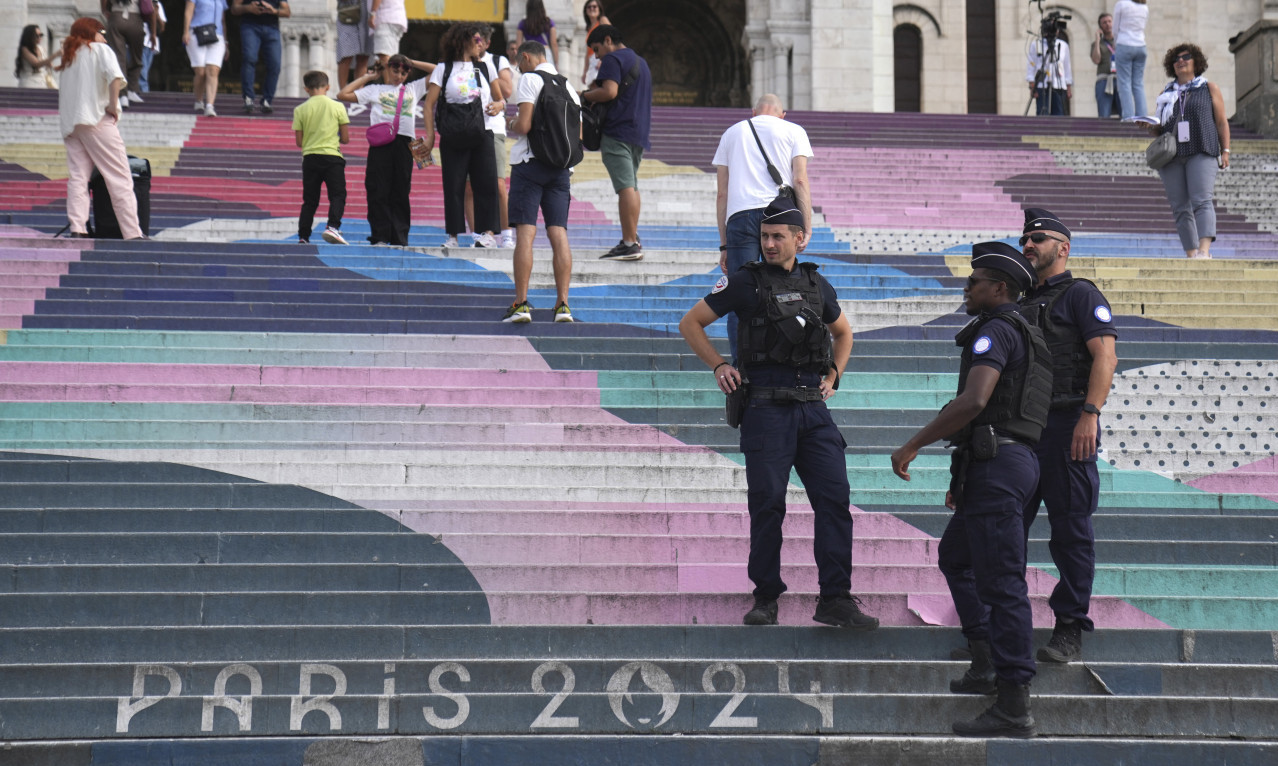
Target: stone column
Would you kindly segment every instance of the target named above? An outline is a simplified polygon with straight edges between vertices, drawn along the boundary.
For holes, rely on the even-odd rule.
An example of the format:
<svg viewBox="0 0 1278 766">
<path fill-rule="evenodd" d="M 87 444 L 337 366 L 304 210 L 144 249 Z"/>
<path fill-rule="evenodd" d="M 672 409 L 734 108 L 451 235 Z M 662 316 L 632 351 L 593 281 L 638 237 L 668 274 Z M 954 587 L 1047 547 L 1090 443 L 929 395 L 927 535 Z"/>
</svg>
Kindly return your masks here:
<svg viewBox="0 0 1278 766">
<path fill-rule="evenodd" d="M 789 54 L 793 45 L 786 39 L 773 37 L 773 72 L 771 92 L 778 96 L 788 109 L 792 107 L 790 88 L 790 69 Z"/>
<path fill-rule="evenodd" d="M 751 95 L 750 102 L 752 107 L 767 92 L 764 88 L 765 80 L 766 53 L 763 47 L 756 45 L 749 49 L 751 65 Z"/>
<path fill-rule="evenodd" d="M 287 96 L 294 97 L 299 94 L 299 84 L 301 79 L 300 64 L 300 46 L 301 34 L 300 30 L 294 27 L 281 29 L 283 44 L 283 49 L 280 90 Z"/>
</svg>

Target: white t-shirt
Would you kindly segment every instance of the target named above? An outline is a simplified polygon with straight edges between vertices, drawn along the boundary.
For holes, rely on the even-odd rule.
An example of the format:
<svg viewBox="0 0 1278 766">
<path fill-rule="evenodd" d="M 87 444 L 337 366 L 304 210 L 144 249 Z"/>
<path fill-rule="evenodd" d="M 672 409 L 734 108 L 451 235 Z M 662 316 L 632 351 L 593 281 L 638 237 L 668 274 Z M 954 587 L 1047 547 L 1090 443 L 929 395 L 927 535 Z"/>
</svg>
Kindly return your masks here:
<svg viewBox="0 0 1278 766">
<path fill-rule="evenodd" d="M 442 62 L 437 64 L 429 79 L 429 83 L 439 86 L 443 91 L 443 96 L 449 103 L 465 104 L 479 98 L 484 110 L 492 102 L 490 85 L 476 71 L 472 62 L 453 62 L 449 81 L 445 87 L 443 80 L 446 64 Z"/>
<path fill-rule="evenodd" d="M 1071 56 L 1068 43 L 1058 38 L 1055 43 L 1057 52 L 1055 62 L 1049 62 L 1046 74 L 1045 87 L 1058 90 L 1064 90 L 1073 84 Z M 1038 69 L 1043 65 L 1042 56 L 1047 49 L 1044 41 L 1040 39 L 1029 46 L 1026 80 L 1031 83 L 1035 82 Z"/>
<path fill-rule="evenodd" d="M 1149 11 L 1147 4 L 1139 4 L 1129 0 L 1118 0 L 1112 14 L 1114 23 L 1113 30 L 1116 44 L 1135 47 L 1146 47 L 1145 32 Z"/>
<path fill-rule="evenodd" d="M 110 103 L 110 84 L 115 80 L 125 80 L 115 52 L 107 44 L 94 42 L 78 50 L 72 64 L 62 72 L 59 95 L 59 125 L 63 137 L 70 135 L 77 125 L 97 126 L 106 113 L 106 108 Z"/>
<path fill-rule="evenodd" d="M 514 94 L 514 103 L 516 107 L 525 103 L 536 103 L 545 82 L 542 77 L 529 73 L 520 78 L 519 84 Z M 533 154 L 526 134 L 519 136 L 510 153 L 510 162 L 512 166 L 526 162 L 533 159 Z M 536 71 L 542 71 L 551 74 L 559 74 L 549 61 L 536 66 Z M 566 85 L 569 96 L 575 104 L 580 105 L 580 99 L 575 89 Z"/>
<path fill-rule="evenodd" d="M 727 216 L 746 210 L 765 208 L 777 197 L 777 186 L 768 172 L 766 163 L 750 129 L 749 121 L 742 121 L 727 129 L 721 139 L 711 164 L 729 168 Z M 752 118 L 755 127 L 771 161 L 780 173 L 785 184 L 793 186 L 792 159 L 799 156 L 813 157 L 813 151 L 805 129 L 793 123 L 770 115 L 760 115 Z"/>
<path fill-rule="evenodd" d="M 370 126 L 382 123 L 394 123 L 395 107 L 399 97 L 399 86 L 380 84 L 372 84 L 359 89 L 355 93 L 359 103 L 369 107 Z M 398 134 L 410 138 L 415 138 L 415 118 L 418 105 L 424 97 L 427 82 L 424 78 L 404 84 L 404 94 Z"/>
<path fill-rule="evenodd" d="M 486 52 L 480 61 L 487 66 L 490 82 L 496 81 L 503 70 L 511 68 L 510 62 L 503 56 L 495 56 L 490 52 Z M 504 112 L 496 115 L 487 116 L 486 121 L 487 126 L 495 135 L 506 136 L 506 118 Z"/>
</svg>

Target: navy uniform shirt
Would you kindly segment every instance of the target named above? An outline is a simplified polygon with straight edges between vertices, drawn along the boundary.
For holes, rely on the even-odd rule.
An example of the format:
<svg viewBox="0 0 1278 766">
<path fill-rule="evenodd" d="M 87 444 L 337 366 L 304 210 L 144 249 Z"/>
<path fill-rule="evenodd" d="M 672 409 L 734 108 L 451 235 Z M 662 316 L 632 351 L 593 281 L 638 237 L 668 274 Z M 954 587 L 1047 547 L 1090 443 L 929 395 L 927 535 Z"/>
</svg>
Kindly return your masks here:
<svg viewBox="0 0 1278 766">
<path fill-rule="evenodd" d="M 755 275 L 751 270 L 742 268 L 731 275 L 725 275 L 718 280 L 711 293 L 704 297 L 705 302 L 717 316 L 722 317 L 732 312 L 736 313 L 741 326 L 745 326 L 758 314 L 764 310 L 758 291 Z M 822 319 L 828 327 L 842 315 L 834 288 L 817 272 L 816 278 L 821 290 L 823 306 Z M 794 369 L 772 364 L 752 364 L 751 372 L 761 372 L 766 368 L 777 371 Z M 799 384 L 812 385 L 821 377 L 813 373 L 805 373 Z M 784 385 L 780 380 L 768 377 L 768 385 Z M 762 268 L 772 269 L 780 273 L 786 273 L 781 267 L 766 265 Z"/>
<path fill-rule="evenodd" d="M 1117 337 L 1117 330 L 1113 325 L 1112 311 L 1104 295 L 1093 285 L 1086 282 L 1074 282 L 1057 301 L 1052 312 L 1052 320 L 1061 327 L 1077 327 L 1084 342 L 1097 337 L 1108 336 Z M 1050 288 L 1073 277 L 1068 270 L 1058 275 L 1048 278 L 1045 283 L 1032 289 L 1025 300 L 1023 305 L 1043 305 L 1047 302 L 1040 297 Z"/>
</svg>

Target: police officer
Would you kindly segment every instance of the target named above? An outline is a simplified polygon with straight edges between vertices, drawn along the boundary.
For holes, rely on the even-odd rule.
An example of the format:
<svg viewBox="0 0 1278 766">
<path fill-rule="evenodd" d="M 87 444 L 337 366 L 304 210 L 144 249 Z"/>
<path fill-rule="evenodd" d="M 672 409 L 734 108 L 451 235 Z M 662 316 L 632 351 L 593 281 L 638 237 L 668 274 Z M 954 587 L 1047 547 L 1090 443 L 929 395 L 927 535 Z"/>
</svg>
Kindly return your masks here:
<svg viewBox="0 0 1278 766">
<path fill-rule="evenodd" d="M 1016 299 L 1034 284 L 1034 269 L 1020 251 L 998 241 L 973 246 L 972 272 L 964 292 L 966 312 L 976 317 L 955 338 L 962 351 L 957 395 L 936 417 L 890 457 L 895 474 L 910 481 L 909 466 L 922 447 L 946 437 L 955 448 L 946 503 L 954 512 L 939 544 L 938 557 L 972 653 L 972 664 L 963 678 L 950 684 L 952 692 L 997 693 L 997 701 L 975 720 L 955 722 L 954 732 L 969 736 L 1033 737 L 1036 728 L 1029 706 L 1029 684 L 1036 671 L 1032 653 L 1032 616 L 1025 575 L 1026 560 L 1023 509 L 1038 483 L 1039 469 L 1032 446 L 1039 438 L 1050 402 L 1051 360 L 1041 334 L 1017 312 Z"/>
<path fill-rule="evenodd" d="M 1024 233 L 1020 240 L 1025 256 L 1037 271 L 1036 285 L 1021 302 L 1024 316 L 1041 328 L 1053 357 L 1054 379 L 1051 411 L 1037 450 L 1041 479 L 1025 510 L 1026 535 L 1039 510 L 1040 500 L 1046 505 L 1051 529 L 1049 551 L 1061 577 L 1048 602 L 1055 615 L 1055 628 L 1048 644 L 1037 652 L 1039 661 L 1068 662 L 1081 659 L 1082 632 L 1094 630 L 1088 612 L 1094 577 L 1095 559 L 1092 517 L 1098 505 L 1099 479 L 1097 464 L 1100 413 L 1109 392 L 1117 363 L 1112 312 L 1102 292 L 1087 279 L 1075 279 L 1067 268 L 1072 233 L 1050 210 L 1026 209 Z"/>
<path fill-rule="evenodd" d="M 776 625 L 778 597 L 788 589 L 781 577 L 782 524 L 786 511 L 785 499 L 792 467 L 802 480 L 814 511 L 814 549 L 820 588 L 814 621 L 862 631 L 877 628 L 878 620 L 862 613 L 860 601 L 850 593 L 851 551 L 853 530 L 845 452 L 846 445 L 824 402 L 836 391 L 852 347 L 852 330 L 837 301 L 836 293 L 812 263 L 797 263 L 797 252 L 808 242 L 802 214 L 790 197 L 778 197 L 765 209 L 760 226 L 761 248 L 764 258 L 720 279 L 710 294 L 696 304 L 680 321 L 680 331 L 691 348 L 714 372 L 719 389 L 732 398 L 748 396 L 741 422 L 741 447 L 746 463 L 751 534 L 748 574 L 754 584 L 754 606 L 743 618 L 747 625 Z M 714 349 L 704 328 L 731 311 L 738 316 L 738 370 Z"/>
</svg>

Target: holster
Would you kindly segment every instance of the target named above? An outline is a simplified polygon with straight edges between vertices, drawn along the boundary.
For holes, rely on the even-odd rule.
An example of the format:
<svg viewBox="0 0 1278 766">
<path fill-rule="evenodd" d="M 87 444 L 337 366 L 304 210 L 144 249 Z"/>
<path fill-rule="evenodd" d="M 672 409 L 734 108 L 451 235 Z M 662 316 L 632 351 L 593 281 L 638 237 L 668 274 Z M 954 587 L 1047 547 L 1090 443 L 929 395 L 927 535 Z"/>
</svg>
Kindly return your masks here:
<svg viewBox="0 0 1278 766">
<path fill-rule="evenodd" d="M 739 427 L 750 398 L 750 385 L 747 379 L 743 378 L 736 389 L 726 395 L 725 406 L 725 418 L 728 425 L 734 429 Z"/>
<path fill-rule="evenodd" d="M 992 459 L 998 455 L 999 439 L 992 425 L 985 425 L 973 428 L 969 441 L 971 459 L 977 461 L 984 461 Z"/>
</svg>

